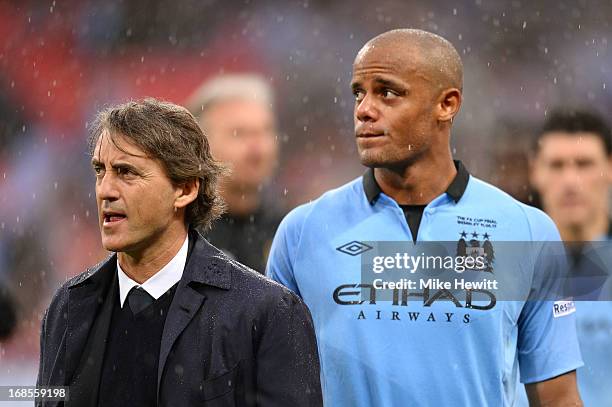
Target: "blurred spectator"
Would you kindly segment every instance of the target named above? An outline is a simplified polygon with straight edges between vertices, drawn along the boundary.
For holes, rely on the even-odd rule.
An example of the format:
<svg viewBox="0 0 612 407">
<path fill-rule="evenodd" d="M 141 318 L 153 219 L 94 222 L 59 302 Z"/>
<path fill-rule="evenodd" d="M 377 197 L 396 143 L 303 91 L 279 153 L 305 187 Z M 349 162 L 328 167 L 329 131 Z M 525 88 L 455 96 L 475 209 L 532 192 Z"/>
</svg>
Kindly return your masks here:
<svg viewBox="0 0 612 407">
<path fill-rule="evenodd" d="M 16 313 L 16 305 L 13 298 L 8 289 L 8 288 L 0 284 L 0 341 L 8 339 L 15 330 L 17 320 Z"/>
<path fill-rule="evenodd" d="M 571 277 L 568 294 L 577 299 L 598 300 L 596 301 L 576 301 L 577 331 L 585 366 L 577 371 L 578 383 L 584 403 L 588 406 L 609 406 L 612 400 L 612 380 L 608 372 L 612 362 L 612 306 L 608 284 L 612 255 L 609 243 L 588 243 L 592 241 L 612 240 L 612 229 L 609 217 L 609 188 L 612 175 L 612 138 L 610 129 L 601 116 L 589 110 L 557 110 L 550 115 L 538 136 L 532 163 L 531 176 L 532 184 L 539 194 L 543 209 L 550 215 L 557 225 L 564 241 L 572 243 L 570 247 L 571 261 Z"/>
<path fill-rule="evenodd" d="M 220 190 L 227 205 L 227 213 L 214 224 L 207 236 L 212 243 L 237 260 L 263 273 L 271 241 L 283 214 L 270 202 L 264 202 L 262 193 L 265 183 L 271 177 L 276 166 L 278 151 L 278 140 L 271 88 L 264 79 L 255 75 L 244 74 L 220 76 L 205 83 L 195 92 L 188 102 L 188 106 L 208 136 L 213 156 L 227 165 L 231 172 L 225 179 Z"/>
<path fill-rule="evenodd" d="M 538 192 L 544 210 L 554 219 L 564 241 L 587 241 L 605 238 L 611 233 L 609 215 L 609 187 L 612 175 L 610 168 L 611 164 L 612 143 L 609 126 L 597 114 L 587 111 L 554 111 L 545 124 L 538 138 L 538 142 L 535 148 L 536 153 L 533 162 L 532 183 Z"/>
</svg>

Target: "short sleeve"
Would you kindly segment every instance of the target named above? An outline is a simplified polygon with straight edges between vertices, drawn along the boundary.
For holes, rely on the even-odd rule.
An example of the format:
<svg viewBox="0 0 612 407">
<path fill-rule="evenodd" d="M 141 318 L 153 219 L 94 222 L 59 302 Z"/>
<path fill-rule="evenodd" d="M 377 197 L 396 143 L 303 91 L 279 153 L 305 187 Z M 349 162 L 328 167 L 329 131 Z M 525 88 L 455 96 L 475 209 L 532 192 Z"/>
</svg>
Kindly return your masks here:
<svg viewBox="0 0 612 407">
<path fill-rule="evenodd" d="M 310 203 L 296 208 L 287 215 L 279 225 L 271 246 L 266 269 L 266 275 L 273 280 L 285 286 L 301 297 L 294 273 L 295 258 L 299 245 L 304 222 L 307 215 L 310 209 Z"/>
<path fill-rule="evenodd" d="M 529 219 L 533 233 L 533 243 L 540 246 L 535 259 L 532 291 L 521 312 L 518 323 L 518 353 L 521 382 L 528 383 L 543 381 L 574 370 L 583 365 L 576 333 L 575 308 L 572 298 L 562 298 L 563 271 L 567 269 L 567 260 L 557 228 L 549 217 L 542 212 L 534 210 Z"/>
</svg>

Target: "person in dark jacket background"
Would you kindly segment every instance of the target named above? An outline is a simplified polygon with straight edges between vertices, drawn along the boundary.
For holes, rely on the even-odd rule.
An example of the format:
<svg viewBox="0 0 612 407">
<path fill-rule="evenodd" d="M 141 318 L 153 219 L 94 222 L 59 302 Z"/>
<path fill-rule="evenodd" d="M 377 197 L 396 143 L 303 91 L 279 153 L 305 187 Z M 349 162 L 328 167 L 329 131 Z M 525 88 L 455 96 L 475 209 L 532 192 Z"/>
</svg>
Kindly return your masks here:
<svg viewBox="0 0 612 407">
<path fill-rule="evenodd" d="M 229 256 L 263 274 L 274 234 L 284 214 L 275 199 L 266 199 L 266 185 L 272 177 L 278 161 L 279 145 L 272 86 L 261 76 L 256 74 L 243 73 L 239 74 L 225 74 L 213 77 L 202 84 L 189 99 L 187 106 L 202 128 L 210 144 L 212 155 L 230 168 L 231 173 L 222 179 L 220 191 L 228 210 L 216 221 L 205 235 L 209 241 Z"/>
<path fill-rule="evenodd" d="M 15 330 L 17 322 L 17 316 L 16 305 L 14 299 L 10 293 L 8 287 L 0 283 L 0 341 L 7 340 Z"/>
<path fill-rule="evenodd" d="M 69 398 L 63 401 L 38 400 L 38 405 L 105 406 L 234 406 L 322 406 L 317 348 L 311 316 L 303 302 L 293 293 L 229 258 L 199 235 L 222 211 L 222 202 L 216 191 L 216 182 L 224 170 L 211 156 L 206 138 L 192 115 L 185 108 L 152 99 L 110 107 L 99 113 L 92 127 L 90 141 L 102 243 L 112 254 L 108 259 L 67 282 L 56 293 L 43 319 L 38 386 L 69 386 Z"/>
</svg>

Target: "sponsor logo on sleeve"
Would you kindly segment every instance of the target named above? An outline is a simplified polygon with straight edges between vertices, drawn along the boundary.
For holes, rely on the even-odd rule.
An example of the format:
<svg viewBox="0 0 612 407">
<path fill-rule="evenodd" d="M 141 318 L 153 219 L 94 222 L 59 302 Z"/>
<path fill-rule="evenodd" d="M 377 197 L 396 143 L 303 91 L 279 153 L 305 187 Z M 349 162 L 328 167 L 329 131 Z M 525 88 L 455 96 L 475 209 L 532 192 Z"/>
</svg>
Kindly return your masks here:
<svg viewBox="0 0 612 407">
<path fill-rule="evenodd" d="M 553 314 L 554 318 L 562 317 L 574 313 L 576 310 L 574 301 L 563 300 L 561 301 L 555 301 L 553 305 Z"/>
</svg>

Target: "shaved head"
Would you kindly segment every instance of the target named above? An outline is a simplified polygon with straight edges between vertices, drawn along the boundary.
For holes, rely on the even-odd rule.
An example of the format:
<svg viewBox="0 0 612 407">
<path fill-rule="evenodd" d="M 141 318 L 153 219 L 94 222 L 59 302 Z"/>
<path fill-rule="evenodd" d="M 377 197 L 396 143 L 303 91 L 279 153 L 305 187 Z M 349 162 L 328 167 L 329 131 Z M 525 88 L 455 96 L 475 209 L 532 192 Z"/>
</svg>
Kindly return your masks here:
<svg viewBox="0 0 612 407">
<path fill-rule="evenodd" d="M 431 82 L 440 89 L 455 88 L 462 90 L 463 80 L 463 66 L 459 54 L 450 42 L 438 35 L 426 31 L 415 29 L 398 29 L 385 32 L 375 37 L 366 43 L 358 53 L 354 64 L 359 65 L 374 54 L 379 58 L 385 59 L 381 62 L 397 65 L 399 69 L 412 72 Z"/>
<path fill-rule="evenodd" d="M 456 50 L 448 41 L 437 35 L 420 30 L 399 29 L 386 32 L 370 40 L 364 45 L 355 58 L 351 86 L 355 98 L 354 119 L 357 144 L 362 164 L 370 167 L 392 169 L 401 171 L 417 162 L 426 162 L 430 165 L 450 165 L 449 172 L 453 170 L 449 139 L 453 119 L 458 112 L 462 102 L 462 63 Z"/>
</svg>

